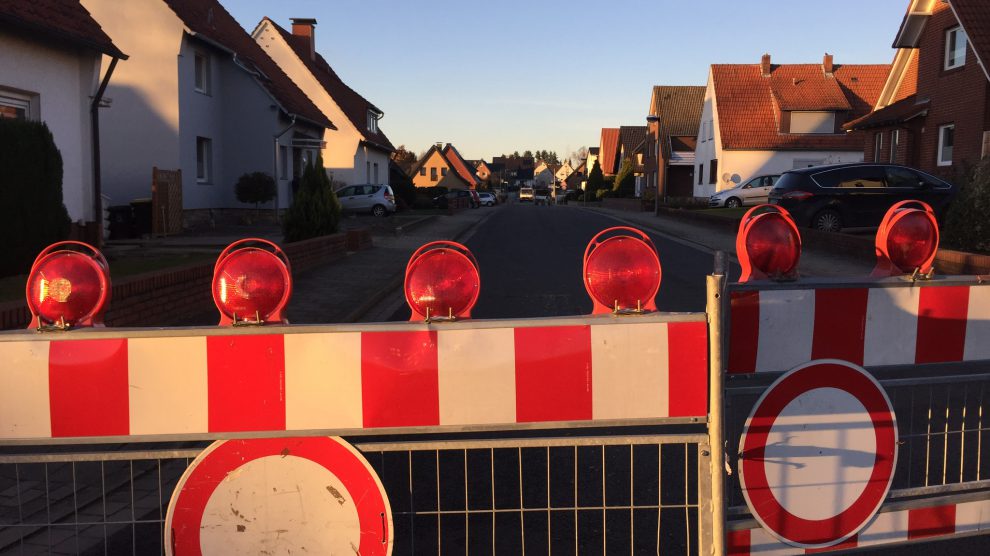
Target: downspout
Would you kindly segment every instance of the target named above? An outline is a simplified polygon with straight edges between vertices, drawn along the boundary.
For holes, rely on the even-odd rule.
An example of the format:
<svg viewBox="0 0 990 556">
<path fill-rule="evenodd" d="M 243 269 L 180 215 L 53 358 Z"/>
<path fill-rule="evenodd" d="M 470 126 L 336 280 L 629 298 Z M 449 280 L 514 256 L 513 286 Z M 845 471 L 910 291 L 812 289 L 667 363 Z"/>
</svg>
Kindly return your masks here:
<svg viewBox="0 0 990 556">
<path fill-rule="evenodd" d="M 296 115 L 292 114 L 290 124 L 278 133 L 274 135 L 274 161 L 273 174 L 276 184 L 276 192 L 274 210 L 274 216 L 276 224 L 280 222 L 279 213 L 280 204 L 279 187 L 279 141 L 282 136 L 293 128 L 296 122 Z"/>
<path fill-rule="evenodd" d="M 94 196 L 93 203 L 96 232 L 96 246 L 100 247 L 103 243 L 103 215 L 102 198 L 99 129 L 99 107 L 112 74 L 119 60 L 117 57 L 112 57 L 110 64 L 97 92 L 92 101 L 90 109 L 91 113 L 93 184 L 93 192 Z"/>
</svg>

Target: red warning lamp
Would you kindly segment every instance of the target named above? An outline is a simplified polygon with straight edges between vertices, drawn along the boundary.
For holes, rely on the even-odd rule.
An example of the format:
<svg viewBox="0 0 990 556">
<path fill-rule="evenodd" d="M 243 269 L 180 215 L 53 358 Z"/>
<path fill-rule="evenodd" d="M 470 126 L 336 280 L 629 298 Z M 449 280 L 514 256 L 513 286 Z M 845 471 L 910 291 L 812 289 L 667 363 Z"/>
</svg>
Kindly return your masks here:
<svg viewBox="0 0 990 556">
<path fill-rule="evenodd" d="M 27 304 L 33 316 L 29 327 L 41 330 L 64 330 L 75 327 L 102 326 L 103 314 L 110 297 L 110 277 L 107 261 L 99 250 L 88 244 L 75 241 L 63 241 L 48 246 L 36 257 L 29 274 L 26 287 Z"/>
<path fill-rule="evenodd" d="M 800 234 L 791 216 L 784 208 L 774 205 L 759 205 L 749 210 L 741 220 L 736 239 L 736 251 L 742 270 L 740 283 L 755 279 L 792 280 L 796 278 L 802 243 Z"/>
<path fill-rule="evenodd" d="M 275 244 L 263 239 L 249 238 L 234 242 L 222 251 L 215 266 L 212 284 L 213 298 L 221 314 L 220 325 L 254 325 L 288 323 L 283 313 L 291 295 L 292 285 L 290 265 L 287 255 Z"/>
<path fill-rule="evenodd" d="M 410 321 L 427 320 L 425 321 L 467 319 L 477 300 L 480 290 L 480 276 L 478 264 L 474 256 L 463 244 L 447 241 L 439 241 L 426 244 L 413 253 L 407 266 L 404 283 L 404 291 L 406 299 L 412 311 Z"/>
<path fill-rule="evenodd" d="M 938 225 L 932 208 L 922 201 L 908 200 L 893 205 L 886 214 L 878 230 L 875 243 L 878 262 L 871 276 L 876 277 L 884 277 L 895 276 L 907 273 L 915 273 L 929 277 L 933 271 L 933 263 L 938 249 L 939 239 Z"/>
<path fill-rule="evenodd" d="M 661 282 L 662 272 L 656 248 L 648 236 L 640 230 L 627 227 L 615 227 L 604 230 L 592 238 L 585 251 L 583 265 L 583 277 L 586 289 L 593 302 L 592 314 L 621 313 L 643 313 L 657 310 L 655 299 Z"/>
</svg>

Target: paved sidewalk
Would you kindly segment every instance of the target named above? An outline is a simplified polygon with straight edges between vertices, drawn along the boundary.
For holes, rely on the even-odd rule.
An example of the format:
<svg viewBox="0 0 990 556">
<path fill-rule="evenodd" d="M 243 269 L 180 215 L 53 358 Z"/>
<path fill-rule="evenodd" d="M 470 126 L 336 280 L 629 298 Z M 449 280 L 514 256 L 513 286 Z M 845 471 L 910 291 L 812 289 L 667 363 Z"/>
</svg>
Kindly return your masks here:
<svg viewBox="0 0 990 556">
<path fill-rule="evenodd" d="M 719 228 L 682 220 L 668 216 L 656 216 L 650 212 L 632 212 L 595 207 L 582 207 L 578 202 L 559 208 L 588 210 L 606 214 L 625 222 L 630 226 L 648 229 L 672 236 L 693 245 L 713 251 L 720 250 L 729 254 L 731 260 L 738 262 L 735 256 L 735 246 L 736 234 Z M 802 277 L 866 277 L 873 269 L 875 262 L 852 256 L 842 256 L 809 247 L 805 247 L 802 251 L 799 268 Z"/>
<path fill-rule="evenodd" d="M 402 281 L 409 258 L 416 249 L 429 242 L 441 240 L 456 240 L 496 211 L 501 210 L 501 206 L 460 211 L 452 216 L 438 216 L 404 233 L 394 236 L 374 236 L 374 248 L 350 254 L 344 259 L 306 272 L 296 279 L 293 285 L 293 295 L 287 311 L 288 320 L 294 324 L 339 323 L 355 322 L 387 297 L 401 292 Z"/>
</svg>

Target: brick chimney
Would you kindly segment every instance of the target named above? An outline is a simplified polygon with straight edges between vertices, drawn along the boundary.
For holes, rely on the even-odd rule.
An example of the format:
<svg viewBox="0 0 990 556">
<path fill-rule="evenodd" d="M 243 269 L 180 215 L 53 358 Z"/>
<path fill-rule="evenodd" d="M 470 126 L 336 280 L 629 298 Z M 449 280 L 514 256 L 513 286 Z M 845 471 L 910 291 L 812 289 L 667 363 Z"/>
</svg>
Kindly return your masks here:
<svg viewBox="0 0 990 556">
<path fill-rule="evenodd" d="M 308 38 L 310 55 L 311 60 L 315 60 L 315 27 L 318 20 L 311 18 L 291 18 L 292 26 L 292 35 L 299 37 L 303 37 Z"/>
<path fill-rule="evenodd" d="M 823 59 L 822 67 L 825 75 L 829 77 L 833 76 L 833 55 L 825 52 Z"/>
<path fill-rule="evenodd" d="M 769 53 L 765 53 L 762 57 L 761 62 L 761 73 L 763 77 L 769 77 L 771 70 L 771 56 Z"/>
</svg>

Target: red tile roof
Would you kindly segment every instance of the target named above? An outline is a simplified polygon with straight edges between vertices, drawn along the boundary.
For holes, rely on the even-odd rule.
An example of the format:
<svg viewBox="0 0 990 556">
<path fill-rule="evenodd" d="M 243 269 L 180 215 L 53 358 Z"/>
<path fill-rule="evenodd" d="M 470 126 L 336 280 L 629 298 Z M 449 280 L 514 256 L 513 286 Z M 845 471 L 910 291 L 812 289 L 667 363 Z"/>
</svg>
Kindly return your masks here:
<svg viewBox="0 0 990 556">
<path fill-rule="evenodd" d="M 128 58 L 113 43 L 111 39 L 78 0 L 3 0 L 0 4 L 0 25 L 9 26 L 44 35 L 49 38 L 92 49 L 116 58 Z"/>
<path fill-rule="evenodd" d="M 712 65 L 712 76 L 717 105 L 722 146 L 726 149 L 750 150 L 862 150 L 862 140 L 849 134 L 818 135 L 781 133 L 779 121 L 780 111 L 799 106 L 803 110 L 835 110 L 840 108 L 836 92 L 837 87 L 845 99 L 844 105 L 852 109 L 847 112 L 846 122 L 867 114 L 879 96 L 890 68 L 890 64 L 868 65 L 843 64 L 834 66 L 832 79 L 825 77 L 820 64 L 783 65 L 772 66 L 770 78 L 762 77 L 760 64 Z M 799 75 L 805 80 L 795 84 Z"/>
<path fill-rule="evenodd" d="M 449 164 L 457 173 L 460 177 L 472 187 L 476 187 L 480 183 L 470 166 L 454 147 L 448 143 L 443 149 L 442 154 Z"/>
<path fill-rule="evenodd" d="M 286 112 L 297 115 L 321 126 L 336 129 L 330 121 L 290 79 L 223 7 L 217 0 L 165 0 L 165 2 L 183 22 L 189 31 L 236 54 L 239 61 L 248 67 L 255 69 L 261 74 L 260 81 Z"/>
<path fill-rule="evenodd" d="M 619 149 L 618 151 L 620 128 L 603 128 L 601 134 L 599 164 L 604 175 L 614 175 L 617 170 L 616 164 L 619 153 Z"/>
<path fill-rule="evenodd" d="M 395 151 L 394 146 L 380 129 L 374 133 L 367 130 L 367 115 L 369 111 L 383 112 L 344 83 L 324 58 L 317 52 L 315 60 L 310 57 L 309 38 L 294 35 L 265 16 L 264 21 L 270 23 L 290 46 L 296 54 L 340 108 L 369 145 L 388 152 Z"/>
<path fill-rule="evenodd" d="M 952 0 L 950 4 L 964 30 L 971 45 L 984 67 L 984 72 L 990 72 L 990 68 L 986 67 L 990 64 L 990 9 L 988 9 L 987 0 Z"/>
</svg>

